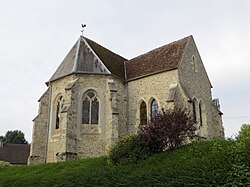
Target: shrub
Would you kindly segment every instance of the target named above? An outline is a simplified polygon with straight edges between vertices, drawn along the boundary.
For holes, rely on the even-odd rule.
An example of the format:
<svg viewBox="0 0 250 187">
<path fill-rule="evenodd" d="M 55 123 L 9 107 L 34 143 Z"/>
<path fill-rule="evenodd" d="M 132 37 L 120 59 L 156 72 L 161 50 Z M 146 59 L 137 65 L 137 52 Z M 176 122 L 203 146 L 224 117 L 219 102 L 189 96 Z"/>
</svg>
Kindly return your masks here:
<svg viewBox="0 0 250 187">
<path fill-rule="evenodd" d="M 0 169 L 2 167 L 6 167 L 11 166 L 10 163 L 2 161 L 0 161 Z"/>
<path fill-rule="evenodd" d="M 119 139 L 116 145 L 112 147 L 109 153 L 109 161 L 114 164 L 119 165 L 117 164 L 132 163 L 136 163 L 140 160 L 147 158 L 150 154 L 157 153 L 161 152 L 167 149 L 174 149 L 186 143 L 195 137 L 195 131 L 196 129 L 194 121 L 186 111 L 178 108 L 173 109 L 165 110 L 164 109 L 154 118 L 145 125 L 141 126 L 140 127 L 137 135 L 134 135 Z"/>
<path fill-rule="evenodd" d="M 195 123 L 192 117 L 188 113 L 185 109 L 175 108 L 174 109 L 164 110 L 164 109 L 154 118 L 145 125 L 140 127 L 139 131 L 139 135 L 144 141 L 150 152 L 155 153 L 161 152 L 167 149 L 174 149 L 182 145 L 188 141 L 194 138 L 196 128 Z"/>
<path fill-rule="evenodd" d="M 113 164 L 117 165 L 121 164 L 136 163 L 140 160 L 147 158 L 147 157 L 149 153 L 142 138 L 138 135 L 132 135 L 130 136 L 124 137 L 119 139 L 117 143 L 110 149 L 109 154 L 109 161 Z"/>
</svg>

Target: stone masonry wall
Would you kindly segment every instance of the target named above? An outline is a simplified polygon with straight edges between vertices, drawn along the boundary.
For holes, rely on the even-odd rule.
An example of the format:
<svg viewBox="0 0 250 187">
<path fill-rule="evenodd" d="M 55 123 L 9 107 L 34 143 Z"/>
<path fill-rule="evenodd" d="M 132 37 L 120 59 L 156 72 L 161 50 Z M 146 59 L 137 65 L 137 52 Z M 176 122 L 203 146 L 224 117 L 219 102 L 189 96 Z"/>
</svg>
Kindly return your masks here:
<svg viewBox="0 0 250 187">
<path fill-rule="evenodd" d="M 68 119 L 68 111 L 64 111 L 60 113 L 60 119 L 59 128 L 57 129 L 55 128 L 56 122 L 55 124 L 56 118 L 56 106 L 58 98 L 61 96 L 63 97 L 63 107 L 68 106 L 66 107 L 70 107 L 71 103 L 71 99 L 70 94 L 68 94 L 67 90 L 65 90 L 66 86 L 72 81 L 75 80 L 75 76 L 71 75 L 63 78 L 56 81 L 52 82 L 50 86 L 52 90 L 51 95 L 51 102 L 50 109 L 51 107 L 50 120 L 50 125 L 49 129 L 47 157 L 47 162 L 54 162 L 59 161 L 63 158 L 60 158 L 63 154 L 67 152 L 66 144 L 67 138 L 67 130 L 68 126 L 67 125 L 69 120 Z"/>
<path fill-rule="evenodd" d="M 162 107 L 166 109 L 174 106 L 172 102 L 167 102 L 167 96 L 169 95 L 169 91 L 170 85 L 178 83 L 178 71 L 176 70 L 171 70 L 173 71 L 169 71 L 161 73 L 156 74 L 128 82 L 128 92 L 129 96 L 128 101 L 128 123 L 129 133 L 131 134 L 136 133 L 140 122 L 140 105 L 143 100 L 146 103 L 147 107 L 147 116 L 149 119 L 150 115 L 150 106 L 153 99 L 156 99 L 160 111 Z"/>
<path fill-rule="evenodd" d="M 50 89 L 47 89 L 47 90 L 40 99 L 39 102 L 39 108 L 38 115 L 34 120 L 33 126 L 32 141 L 31 145 L 30 154 L 28 161 L 28 164 L 34 164 L 45 163 L 46 156 L 47 142 L 48 128 L 49 120 L 49 106 L 50 100 L 49 102 L 50 94 Z"/>
<path fill-rule="evenodd" d="M 211 84 L 208 77 L 200 56 L 196 46 L 193 39 L 191 39 L 187 47 L 182 61 L 179 65 L 179 77 L 180 83 L 184 86 L 191 98 L 197 100 L 196 107 L 197 120 L 199 131 L 198 133 L 203 136 L 210 138 L 215 136 L 213 129 L 213 124 L 217 123 L 217 125 L 222 127 L 221 120 L 213 121 L 211 105 L 212 100 L 211 89 Z M 200 124 L 201 120 L 199 112 L 199 103 L 201 103 L 202 113 L 202 127 Z M 217 113 L 218 119 L 221 117 Z"/>
<path fill-rule="evenodd" d="M 78 76 L 79 80 L 76 86 L 76 91 L 78 95 L 76 99 L 78 101 L 77 108 L 77 151 L 78 157 L 87 157 L 103 155 L 105 152 L 105 140 L 106 118 L 107 114 L 106 105 L 106 76 L 90 75 L 91 74 L 83 75 L 79 74 Z M 99 124 L 82 124 L 82 102 L 84 93 L 91 89 L 96 92 L 96 96 L 99 102 Z"/>
<path fill-rule="evenodd" d="M 49 88 L 46 93 L 42 96 L 40 104 L 40 111 L 38 116 L 34 122 L 34 126 L 33 141 L 31 151 L 30 163 L 35 163 L 56 162 L 69 159 L 98 156 L 106 155 L 110 147 L 119 137 L 128 133 L 126 119 L 126 101 L 127 101 L 124 81 L 110 75 L 84 74 L 74 74 L 49 83 Z M 99 103 L 99 125 L 93 124 L 90 125 L 82 124 L 82 101 L 84 93 L 91 89 L 96 92 Z M 59 129 L 56 129 L 56 104 L 61 95 L 62 97 L 62 107 L 60 115 Z"/>
<path fill-rule="evenodd" d="M 212 133 L 213 137 L 225 137 L 223 125 L 222 127 L 222 119 L 220 115 L 218 115 L 218 109 L 217 111 L 216 106 L 211 106 L 212 110 L 212 129 L 213 129 Z M 210 104 L 213 105 L 213 103 Z"/>
<path fill-rule="evenodd" d="M 78 115 L 77 113 L 78 118 L 77 122 L 78 126 L 77 143 L 77 151 L 78 157 L 93 157 L 97 156 L 106 155 L 109 148 L 118 137 L 119 135 L 119 129 L 126 129 L 125 111 L 124 86 L 122 81 L 112 76 L 102 75 L 87 75 L 79 74 L 76 91 L 78 94 Z M 81 117 L 82 97 L 85 92 L 90 89 L 96 91 L 97 97 L 99 101 L 99 124 L 87 125 L 81 123 Z M 126 130 L 121 130 L 120 134 L 126 133 Z"/>
</svg>

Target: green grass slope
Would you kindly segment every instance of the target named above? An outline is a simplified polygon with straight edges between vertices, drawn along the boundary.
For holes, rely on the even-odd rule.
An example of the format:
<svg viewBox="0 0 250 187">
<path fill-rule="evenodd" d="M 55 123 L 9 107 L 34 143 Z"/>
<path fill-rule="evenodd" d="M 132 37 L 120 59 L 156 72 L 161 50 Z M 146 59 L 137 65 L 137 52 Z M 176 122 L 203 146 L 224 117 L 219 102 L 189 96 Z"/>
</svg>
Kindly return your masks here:
<svg viewBox="0 0 250 187">
<path fill-rule="evenodd" d="M 249 153 L 249 144 L 234 141 L 212 140 L 214 141 L 198 142 L 183 147 L 177 150 L 156 155 L 153 156 L 136 164 L 113 166 L 108 164 L 107 158 L 104 157 L 79 160 L 50 164 L 46 164 L 31 166 L 22 166 L 0 167 L 0 187 L 9 186 L 88 186 L 167 186 L 250 186 Z"/>
</svg>

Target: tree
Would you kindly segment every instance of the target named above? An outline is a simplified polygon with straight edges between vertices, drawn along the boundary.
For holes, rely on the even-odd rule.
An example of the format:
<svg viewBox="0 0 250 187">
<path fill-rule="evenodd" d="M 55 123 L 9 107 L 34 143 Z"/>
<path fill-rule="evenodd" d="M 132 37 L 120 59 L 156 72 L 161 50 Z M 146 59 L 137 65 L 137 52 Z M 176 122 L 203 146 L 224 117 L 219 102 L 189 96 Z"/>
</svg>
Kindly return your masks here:
<svg viewBox="0 0 250 187">
<path fill-rule="evenodd" d="M 237 137 L 237 139 L 242 140 L 250 140 L 250 124 L 243 124 L 241 127 L 241 128 Z"/>
<path fill-rule="evenodd" d="M 24 135 L 24 133 L 18 130 L 13 130 L 15 131 L 7 131 L 5 135 L 6 136 L 0 136 L 0 141 L 4 142 L 5 143 L 21 144 L 26 144 L 28 143 L 25 138 Z"/>
<path fill-rule="evenodd" d="M 193 139 L 195 136 L 196 127 L 194 119 L 190 116 L 186 109 L 175 108 L 166 110 L 162 109 L 162 112 L 158 113 L 159 114 L 145 125 L 141 126 L 139 130 L 139 135 L 142 136 L 146 144 L 150 151 L 155 153 L 164 151 L 166 149 L 174 149 L 184 144 L 189 140 Z"/>
<path fill-rule="evenodd" d="M 5 137 L 4 136 L 0 136 L 0 142 L 5 142 Z"/>
</svg>

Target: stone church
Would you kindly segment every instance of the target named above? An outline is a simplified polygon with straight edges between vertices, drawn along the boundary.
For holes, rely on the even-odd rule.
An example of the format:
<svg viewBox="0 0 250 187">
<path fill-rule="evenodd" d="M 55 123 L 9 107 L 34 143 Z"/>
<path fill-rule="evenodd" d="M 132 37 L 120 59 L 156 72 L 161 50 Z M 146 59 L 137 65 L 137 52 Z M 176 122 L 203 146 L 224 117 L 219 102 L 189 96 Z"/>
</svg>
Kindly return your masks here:
<svg viewBox="0 0 250 187">
<path fill-rule="evenodd" d="M 81 35 L 47 83 L 47 89 L 39 100 L 39 109 L 37 117 L 34 119 L 31 149 L 29 159 L 29 164 L 55 162 L 77 158 L 92 157 L 106 155 L 109 148 L 119 137 L 136 133 L 139 126 L 145 124 L 147 120 L 154 117 L 161 108 L 187 107 L 195 118 L 198 129 L 196 133 L 201 137 L 207 139 L 215 137 L 224 137 L 224 130 L 222 125 L 221 112 L 217 100 L 213 100 L 211 92 L 212 85 L 207 74 L 195 43 L 193 37 L 189 36 L 179 40 L 155 49 L 132 59 L 128 60 L 87 38 Z"/>
</svg>

